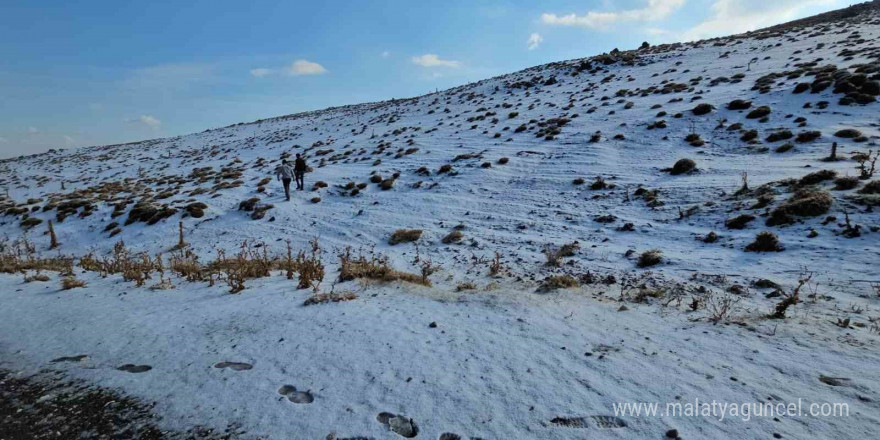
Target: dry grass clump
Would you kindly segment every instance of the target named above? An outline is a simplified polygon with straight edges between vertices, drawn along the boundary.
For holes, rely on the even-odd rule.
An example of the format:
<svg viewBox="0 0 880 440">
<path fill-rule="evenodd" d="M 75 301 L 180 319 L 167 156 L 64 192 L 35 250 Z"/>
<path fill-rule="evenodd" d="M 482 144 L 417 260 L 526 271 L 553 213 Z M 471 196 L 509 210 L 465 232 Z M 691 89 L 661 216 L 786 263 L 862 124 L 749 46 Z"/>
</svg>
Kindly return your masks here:
<svg viewBox="0 0 880 440">
<path fill-rule="evenodd" d="M 744 229 L 749 222 L 753 221 L 756 217 L 752 215 L 748 214 L 744 214 L 733 218 L 727 219 L 725 222 L 725 226 L 729 229 Z"/>
<path fill-rule="evenodd" d="M 426 286 L 431 286 L 430 281 L 425 277 L 395 270 L 391 267 L 387 257 L 382 255 L 377 255 L 371 252 L 369 257 L 362 254 L 355 256 L 351 254 L 351 248 L 346 248 L 343 252 L 339 254 L 340 263 L 339 276 L 339 281 L 347 281 L 359 279 L 367 279 L 385 282 L 402 281 L 418 284 Z"/>
<path fill-rule="evenodd" d="M 699 116 L 707 114 L 711 112 L 714 108 L 712 105 L 705 103 L 701 103 L 692 109 L 692 113 L 695 115 Z"/>
<path fill-rule="evenodd" d="M 508 163 L 509 162 L 509 158 L 507 157 L 502 157 L 498 159 L 497 164 L 502 165 L 504 165 Z"/>
<path fill-rule="evenodd" d="M 755 240 L 753 242 L 746 246 L 745 250 L 749 252 L 779 252 L 784 250 L 780 243 L 777 235 L 769 231 L 764 231 L 757 234 Z"/>
<path fill-rule="evenodd" d="M 219 249 L 217 259 L 208 265 L 208 270 L 219 275 L 227 284 L 230 288 L 230 293 L 238 293 L 245 290 L 245 280 L 268 277 L 275 266 L 274 260 L 269 255 L 265 245 L 253 245 L 246 241 L 241 245 L 239 253 L 231 258 L 227 257 L 225 251 Z"/>
<path fill-rule="evenodd" d="M 197 255 L 189 249 L 179 249 L 172 252 L 169 261 L 169 266 L 172 272 L 185 279 L 190 282 L 204 281 L 208 276 L 203 266 L 199 261 Z"/>
<path fill-rule="evenodd" d="M 33 227 L 42 223 L 43 221 L 42 219 L 34 217 L 28 217 L 26 218 L 20 222 L 20 226 L 25 229 L 29 229 Z"/>
<path fill-rule="evenodd" d="M 835 132 L 834 136 L 837 137 L 850 139 L 855 138 L 862 136 L 862 133 L 858 130 L 849 128 L 847 129 L 842 129 L 836 132 Z"/>
<path fill-rule="evenodd" d="M 440 241 L 445 244 L 449 244 L 458 243 L 464 238 L 464 234 L 458 230 L 454 230 L 447 235 Z"/>
<path fill-rule="evenodd" d="M 359 298 L 354 292 L 347 292 L 333 293 L 328 293 L 316 294 L 307 299 L 303 304 L 305 306 L 349 301 Z"/>
<path fill-rule="evenodd" d="M 582 185 L 586 183 L 585 179 L 578 177 L 580 178 L 575 178 L 572 182 L 572 184 L 577 185 Z"/>
<path fill-rule="evenodd" d="M 578 241 L 573 241 L 575 242 L 568 243 L 558 248 L 551 246 L 546 246 L 543 252 L 545 256 L 547 266 L 556 267 L 560 266 L 562 262 L 562 258 L 574 256 L 580 248 L 580 245 Z"/>
<path fill-rule="evenodd" d="M 833 188 L 836 190 L 850 190 L 856 188 L 860 183 L 860 179 L 855 176 L 843 176 L 845 177 L 840 177 L 834 180 L 835 187 Z"/>
<path fill-rule="evenodd" d="M 658 264 L 662 262 L 662 251 L 655 249 L 642 252 L 638 258 L 637 265 L 639 267 L 650 267 Z"/>
<path fill-rule="evenodd" d="M 71 275 L 62 278 L 61 285 L 61 290 L 70 290 L 76 288 L 81 288 L 86 286 L 87 284 L 85 281 L 77 279 L 75 276 Z"/>
<path fill-rule="evenodd" d="M 834 179 L 837 175 L 836 171 L 830 170 L 820 170 L 806 175 L 801 178 L 798 183 L 802 186 L 808 185 L 812 185 L 817 184 L 821 182 Z"/>
<path fill-rule="evenodd" d="M 415 229 L 398 229 L 392 233 L 389 239 L 389 245 L 395 245 L 401 243 L 410 242 L 414 242 L 418 240 L 421 236 L 423 230 Z"/>
<path fill-rule="evenodd" d="M 670 174 L 674 175 L 678 175 L 686 173 L 690 173 L 696 169 L 696 162 L 690 159 L 685 158 L 677 161 L 671 169 L 669 169 Z"/>
<path fill-rule="evenodd" d="M 579 281 L 570 275 L 552 275 L 544 279 L 539 289 L 539 291 L 545 292 L 560 289 L 575 288 L 580 286 Z"/>
<path fill-rule="evenodd" d="M 735 111 L 738 110 L 744 110 L 750 108 L 752 104 L 752 102 L 748 100 L 736 99 L 727 104 L 727 109 Z"/>
<path fill-rule="evenodd" d="M 880 180 L 875 180 L 866 184 L 863 188 L 858 191 L 861 194 L 880 194 Z"/>
<path fill-rule="evenodd" d="M 793 133 L 789 130 L 781 130 L 772 133 L 767 136 L 765 140 L 770 143 L 774 143 L 779 141 L 786 140 L 790 139 L 794 137 Z"/>
<path fill-rule="evenodd" d="M 37 273 L 31 276 L 25 276 L 24 281 L 25 283 L 36 282 L 47 282 L 51 279 L 48 275 L 41 273 Z"/>
<path fill-rule="evenodd" d="M 194 202 L 186 205 L 184 209 L 188 216 L 195 218 L 202 218 L 204 215 L 204 210 L 208 208 L 208 205 L 202 202 Z"/>
<path fill-rule="evenodd" d="M 774 151 L 778 153 L 784 153 L 789 151 L 793 149 L 794 145 L 790 143 L 785 143 L 785 144 L 778 146 Z"/>
<path fill-rule="evenodd" d="M 793 216 L 810 217 L 814 217 L 827 213 L 833 203 L 833 197 L 826 191 L 820 190 L 813 188 L 804 188 L 796 192 L 782 205 L 773 210 L 766 222 L 767 226 L 772 226 L 795 223 Z"/>
<path fill-rule="evenodd" d="M 764 118 L 772 112 L 771 108 L 767 106 L 760 106 L 747 114 L 746 119 L 757 119 Z"/>
<path fill-rule="evenodd" d="M 129 212 L 128 218 L 125 223 L 126 226 L 136 222 L 143 222 L 149 225 L 152 225 L 175 214 L 178 210 L 164 205 L 160 205 L 147 198 L 136 203 Z"/>
<path fill-rule="evenodd" d="M 314 238 L 310 243 L 311 248 L 309 254 L 301 250 L 294 259 L 292 256 L 292 250 L 288 241 L 286 258 L 282 260 L 281 267 L 286 271 L 287 279 L 292 279 L 293 272 L 299 273 L 298 289 L 312 288 L 317 292 L 318 289 L 325 276 L 325 271 L 321 256 L 322 251 L 317 238 Z"/>
<path fill-rule="evenodd" d="M 456 292 L 467 291 L 476 290 L 477 288 L 476 284 L 472 282 L 461 282 L 463 283 L 459 283 L 456 287 Z"/>
<path fill-rule="evenodd" d="M 63 273 L 71 273 L 73 269 L 73 258 L 64 256 L 46 257 L 41 257 L 37 255 L 35 245 L 25 238 L 9 242 L 5 240 L 0 241 L 0 273 L 15 274 L 30 271 L 55 271 Z"/>
</svg>

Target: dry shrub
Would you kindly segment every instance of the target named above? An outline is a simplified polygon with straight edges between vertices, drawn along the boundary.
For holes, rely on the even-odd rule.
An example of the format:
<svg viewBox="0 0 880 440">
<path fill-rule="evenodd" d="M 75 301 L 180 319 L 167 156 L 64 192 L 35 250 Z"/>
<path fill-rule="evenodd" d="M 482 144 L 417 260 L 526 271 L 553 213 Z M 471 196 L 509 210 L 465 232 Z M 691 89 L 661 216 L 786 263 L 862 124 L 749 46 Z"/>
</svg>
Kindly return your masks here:
<svg viewBox="0 0 880 440">
<path fill-rule="evenodd" d="M 409 242 L 414 242 L 418 240 L 421 236 L 423 230 L 415 229 L 398 229 L 392 233 L 389 239 L 389 245 L 395 245 L 400 243 Z"/>
<path fill-rule="evenodd" d="M 561 265 L 562 258 L 574 256 L 580 248 L 579 241 L 565 244 L 558 248 L 551 246 L 546 246 L 543 252 L 545 256 L 547 266 L 557 267 Z"/>
<path fill-rule="evenodd" d="M 148 254 L 144 253 L 143 253 L 128 259 L 123 262 L 122 274 L 124 281 L 135 282 L 136 286 L 140 287 L 144 285 L 147 279 L 151 278 L 150 273 L 157 269 L 157 262 L 153 261 Z M 160 260 L 162 256 L 158 256 L 157 259 Z"/>
<path fill-rule="evenodd" d="M 738 309 L 738 305 L 742 298 L 728 293 L 723 293 L 719 295 L 710 294 L 705 298 L 705 306 L 710 315 L 709 319 L 713 324 L 717 324 L 720 322 L 725 322 L 729 321 L 733 313 Z"/>
<path fill-rule="evenodd" d="M 658 264 L 662 262 L 662 251 L 656 249 L 652 249 L 641 253 L 637 262 L 638 267 L 650 267 Z"/>
<path fill-rule="evenodd" d="M 75 276 L 72 275 L 62 278 L 61 285 L 61 290 L 70 290 L 76 288 L 81 288 L 86 286 L 87 284 L 85 281 L 77 279 Z"/>
<path fill-rule="evenodd" d="M 424 277 L 417 275 L 398 271 L 391 268 L 390 264 L 387 257 L 370 252 L 369 257 L 360 252 L 357 256 L 352 255 L 350 247 L 347 247 L 344 251 L 339 254 L 340 264 L 339 281 L 347 281 L 359 279 L 367 279 L 385 282 L 402 281 L 429 286 L 432 284 Z"/>
<path fill-rule="evenodd" d="M 448 244 L 459 243 L 463 239 L 464 235 L 463 233 L 457 230 L 454 230 L 447 235 L 441 240 L 444 244 Z"/>
<path fill-rule="evenodd" d="M 553 275 L 544 279 L 542 284 L 538 290 L 545 292 L 560 289 L 573 288 L 580 287 L 580 282 L 570 275 Z"/>
<path fill-rule="evenodd" d="M 178 250 L 171 253 L 169 264 L 172 272 L 190 282 L 204 281 L 206 277 L 204 268 L 198 260 L 198 256 L 187 248 L 186 250 Z"/>
<path fill-rule="evenodd" d="M 25 238 L 21 238 L 10 243 L 5 240 L 0 241 L 0 273 L 14 274 L 29 271 L 55 271 L 67 274 L 73 272 L 73 258 L 60 255 L 52 257 L 41 257 L 36 254 L 35 245 Z"/>
<path fill-rule="evenodd" d="M 325 276 L 324 266 L 320 256 L 321 250 L 317 237 L 311 241 L 311 251 L 308 255 L 304 251 L 299 252 L 292 265 L 292 269 L 299 274 L 298 289 L 313 288 L 316 292 Z M 290 272 L 287 272 L 289 278 Z M 289 255 L 289 247 L 288 249 L 288 257 Z"/>
<path fill-rule="evenodd" d="M 786 312 L 789 307 L 796 304 L 800 301 L 799 293 L 803 286 L 809 282 L 812 277 L 812 273 L 804 273 L 799 281 L 798 286 L 794 288 L 790 294 L 784 295 L 782 300 L 776 305 L 773 312 L 768 317 L 772 319 L 784 319 L 786 316 Z"/>
<path fill-rule="evenodd" d="M 238 293 L 245 289 L 245 280 L 269 276 L 275 264 L 273 259 L 269 257 L 267 247 L 263 245 L 252 245 L 246 240 L 241 246 L 238 254 L 231 258 L 227 257 L 225 251 L 217 250 L 218 258 L 208 265 L 208 270 L 219 275 L 230 286 L 230 293 Z"/>
<path fill-rule="evenodd" d="M 357 295 L 352 292 L 347 292 L 335 293 L 331 292 L 331 293 L 316 294 L 307 299 L 302 305 L 306 306 L 347 301 L 357 299 Z"/>
<path fill-rule="evenodd" d="M 493 260 L 489 264 L 489 275 L 493 277 L 499 276 L 504 272 L 504 267 L 501 262 L 501 253 L 495 250 Z"/>
<path fill-rule="evenodd" d="M 784 250 L 780 243 L 777 235 L 769 231 L 764 231 L 757 234 L 755 240 L 745 247 L 746 252 L 778 252 Z"/>
</svg>

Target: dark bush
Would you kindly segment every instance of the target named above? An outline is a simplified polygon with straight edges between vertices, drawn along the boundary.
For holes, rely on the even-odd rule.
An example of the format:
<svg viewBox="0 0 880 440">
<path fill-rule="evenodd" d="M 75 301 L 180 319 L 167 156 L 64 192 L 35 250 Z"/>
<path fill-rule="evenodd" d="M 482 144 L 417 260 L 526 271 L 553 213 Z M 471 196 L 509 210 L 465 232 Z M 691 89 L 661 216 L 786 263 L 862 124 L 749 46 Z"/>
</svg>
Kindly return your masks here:
<svg viewBox="0 0 880 440">
<path fill-rule="evenodd" d="M 753 110 L 746 115 L 747 119 L 759 119 L 764 117 L 768 115 L 772 112 L 771 108 L 767 106 L 762 106 Z"/>
<path fill-rule="evenodd" d="M 755 240 L 753 242 L 746 246 L 745 250 L 749 252 L 778 252 L 784 250 L 779 241 L 778 237 L 773 233 L 768 231 L 764 231 L 757 234 Z"/>
<path fill-rule="evenodd" d="M 670 172 L 673 175 L 678 175 L 691 172 L 696 169 L 696 164 L 693 160 L 685 158 L 677 161 L 671 169 Z"/>
</svg>

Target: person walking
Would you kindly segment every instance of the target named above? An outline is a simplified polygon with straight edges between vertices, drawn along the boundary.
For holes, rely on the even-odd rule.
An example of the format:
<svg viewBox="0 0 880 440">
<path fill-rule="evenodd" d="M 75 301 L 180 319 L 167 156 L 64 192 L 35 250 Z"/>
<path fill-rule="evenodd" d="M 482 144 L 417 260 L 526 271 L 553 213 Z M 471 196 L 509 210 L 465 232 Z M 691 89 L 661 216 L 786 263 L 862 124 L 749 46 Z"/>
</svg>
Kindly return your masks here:
<svg viewBox="0 0 880 440">
<path fill-rule="evenodd" d="M 290 185 L 292 178 L 295 174 L 294 169 L 291 168 L 287 160 L 282 160 L 282 164 L 277 167 L 275 172 L 277 179 L 281 181 L 283 185 L 287 202 L 290 201 Z"/>
<path fill-rule="evenodd" d="M 308 168 L 305 159 L 297 152 L 294 167 L 294 175 L 296 179 L 297 189 L 301 191 L 304 190 L 304 175 Z"/>
</svg>

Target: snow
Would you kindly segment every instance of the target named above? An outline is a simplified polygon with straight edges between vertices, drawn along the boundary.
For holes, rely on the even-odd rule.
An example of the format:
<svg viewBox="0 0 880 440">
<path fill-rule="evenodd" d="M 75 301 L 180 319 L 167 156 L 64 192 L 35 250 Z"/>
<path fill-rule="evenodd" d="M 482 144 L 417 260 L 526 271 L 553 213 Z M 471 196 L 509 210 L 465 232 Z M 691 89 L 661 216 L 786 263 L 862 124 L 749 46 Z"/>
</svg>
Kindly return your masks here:
<svg viewBox="0 0 880 440">
<path fill-rule="evenodd" d="M 632 306 L 620 313 L 616 302 L 586 291 L 537 295 L 502 288 L 487 294 L 455 294 L 405 286 L 369 286 L 360 291 L 358 300 L 329 305 L 301 306 L 310 293 L 295 290 L 282 276 L 256 281 L 244 295 L 228 295 L 221 286 L 187 285 L 184 290 L 134 289 L 119 278 L 87 276 L 88 289 L 61 292 L 55 283 L 23 283 L 4 277 L 2 318 L 3 350 L 15 365 L 45 365 L 61 355 L 89 354 L 87 361 L 59 366 L 72 375 L 156 401 L 170 428 L 202 423 L 223 427 L 229 422 L 240 422 L 251 434 L 279 438 L 322 438 L 333 431 L 340 437 L 398 438 L 374 419 L 382 411 L 412 417 L 421 429 L 418 438 L 438 438 L 444 431 L 485 438 L 652 438 L 674 428 L 688 438 L 766 438 L 775 431 L 787 438 L 821 437 L 870 438 L 879 423 L 875 390 L 879 380 L 877 340 L 848 341 L 848 330 L 819 325 L 808 310 L 783 325 L 765 321 L 743 327 L 691 322 L 688 312 L 660 316 L 652 306 Z M 686 402 L 694 399 L 730 402 L 849 402 L 850 417 L 773 419 L 651 418 L 624 417 L 627 428 L 586 432 L 549 423 L 556 417 L 614 416 L 612 404 L 627 402 Z M 312 404 L 293 404 L 277 393 L 284 384 L 313 393 Z M 818 382 L 819 375 L 852 378 L 852 386 L 834 387 Z M 115 370 L 124 363 L 149 364 L 154 369 L 139 375 Z M 244 371 L 212 368 L 217 362 L 250 362 L 254 369 Z"/>
<path fill-rule="evenodd" d="M 157 194 L 170 189 L 180 192 L 164 201 L 179 207 L 194 199 L 209 204 L 203 219 L 173 216 L 154 225 L 132 223 L 111 239 L 103 229 L 114 219 L 112 202 L 98 200 L 90 217 L 71 216 L 54 224 L 64 255 L 107 254 L 118 239 L 137 251 L 168 252 L 177 241 L 178 220 L 183 221 L 188 244 L 207 262 L 221 249 L 233 252 L 243 241 L 262 242 L 279 254 L 288 239 L 297 250 L 318 236 L 328 268 L 322 290 L 329 291 L 337 273 L 335 253 L 347 246 L 376 249 L 401 270 L 418 273 L 418 260 L 430 259 L 443 268 L 431 277 L 434 286 L 347 282 L 331 288 L 358 292 L 354 301 L 302 307 L 310 293 L 280 275 L 249 281 L 241 295 L 228 295 L 226 286 L 173 280 L 175 290 L 152 290 L 91 273 L 76 274 L 88 287 L 58 292 L 58 281 L 23 283 L 20 275 L 0 275 L 0 365 L 31 371 L 48 367 L 155 402 L 169 427 L 238 422 L 252 434 L 271 438 L 398 437 L 375 419 L 382 411 L 413 418 L 420 430 L 417 438 L 437 438 L 447 431 L 478 438 L 656 438 L 674 427 L 686 438 L 736 438 L 872 437 L 878 426 L 877 301 L 871 282 L 880 284 L 878 214 L 846 199 L 856 191 L 834 191 L 833 222 L 811 217 L 787 227 L 766 227 L 761 216 L 743 230 L 726 230 L 724 220 L 749 210 L 754 199 L 731 199 L 746 171 L 752 188 L 824 169 L 857 176 L 854 161 L 822 162 L 833 140 L 839 142 L 838 156 L 877 148 L 879 104 L 840 107 L 830 88 L 820 94 L 791 94 L 794 84 L 810 78 L 780 79 L 766 95 L 751 90 L 757 78 L 815 58 L 840 67 L 878 61 L 865 51 L 847 61 L 840 53 L 854 27 L 834 27 L 823 35 L 811 36 L 814 28 L 765 39 L 742 38 L 642 55 L 643 65 L 610 65 L 604 73 L 569 75 L 578 60 L 542 66 L 410 100 L 354 105 L 232 126 L 180 137 L 26 157 L 0 163 L 0 179 L 16 202 L 84 189 L 98 183 L 189 175 L 195 167 L 243 166 L 242 186 L 201 195 L 186 194 L 215 182 L 145 183 Z M 626 428 L 598 429 L 614 403 L 691 401 L 695 398 L 731 402 L 846 402 L 850 417 L 736 420 L 620 416 Z M 686 303 L 632 302 L 638 287 L 669 289 L 684 285 L 720 293 L 736 286 L 747 288 L 732 317 L 712 326 L 707 309 L 691 312 Z M 715 129 L 721 119 L 759 130 L 759 140 L 780 128 L 821 131 L 822 138 L 785 153 L 755 151 L 739 140 L 740 132 Z M 307 152 L 313 171 L 306 176 L 306 189 L 284 203 L 282 188 L 274 180 L 259 194 L 256 183 L 269 176 L 282 153 Z M 768 277 L 788 292 L 807 271 L 814 276 L 786 321 L 765 319 L 778 299 L 764 297 L 773 290 L 750 287 L 753 280 Z M 546 275 L 613 274 L 619 281 L 539 294 L 535 291 Z M 614 93 L 701 78 L 692 91 L 622 98 L 635 104 L 627 110 Z M 560 268 L 545 268 L 542 248 L 577 241 L 582 248 Z M 778 233 L 785 252 L 749 254 L 742 249 L 763 229 Z M 760 123 L 724 106 L 734 98 L 772 107 L 769 123 Z M 385 178 L 401 173 L 389 192 L 371 184 L 356 197 L 343 195 L 346 182 L 367 183 L 373 170 Z M 533 122 L 566 115 L 572 119 L 553 140 L 537 139 Z M 275 205 L 262 221 L 237 210 L 239 202 L 255 196 Z M 389 234 L 400 227 L 425 230 L 418 244 L 387 245 Z M 635 268 L 637 254 L 655 248 L 663 251 L 664 263 L 646 270 Z M 12 240 L 23 235 L 19 216 L 0 216 L 0 235 Z M 700 172 L 676 177 L 662 171 L 683 157 L 694 159 Z M 285 384 L 314 395 L 313 403 L 296 404 L 277 392 Z M 868 49 L 880 33 L 877 16 L 857 25 Z M 505 86 L 538 75 L 557 78 L 558 84 L 524 89 Z M 663 206 L 652 208 L 633 194 L 639 185 L 659 191 Z M 485 262 L 498 251 L 509 276 L 488 277 Z M 844 210 L 863 229 L 860 238 L 840 236 Z M 833 137 L 840 128 L 856 128 L 870 139 L 865 145 Z M 551 423 L 556 417 L 586 417 L 589 431 Z M 465 225 L 463 244 L 446 245 L 440 239 L 460 223 Z M 26 234 L 48 256 L 44 223 Z M 596 192 L 587 188 L 597 175 L 617 187 Z M 708 143 L 694 148 L 682 139 L 693 129 Z M 689 111 L 700 102 L 716 107 L 708 116 L 695 116 Z M 136 375 L 117 370 L 123 363 L 153 367 Z M 819 376 L 850 378 L 843 387 L 820 383 Z M 213 368 L 220 362 L 247 362 L 253 369 Z M 745 74 L 743 81 L 709 85 L 710 79 Z M 88 354 L 80 363 L 50 363 L 54 358 Z M 645 129 L 664 110 L 667 129 Z M 712 230 L 722 237 L 714 245 L 697 240 Z M 34 210 L 31 217 L 54 219 L 56 210 Z M 477 292 L 455 292 L 461 282 L 475 282 Z M 680 220 L 678 211 L 697 206 L 696 214 Z M 328 159 L 347 150 L 354 161 Z M 483 157 L 452 162 L 456 156 L 475 153 Z M 614 223 L 596 223 L 595 217 L 611 214 Z M 634 233 L 616 230 L 626 222 L 634 223 Z M 834 324 L 843 317 L 853 321 L 847 329 Z M 803 129 L 792 122 L 800 115 L 808 119 Z M 310 190 L 316 181 L 328 182 L 329 188 Z M 814 106 L 820 99 L 831 102 L 825 111 Z M 392 145 L 383 153 L 371 153 L 387 141 Z M 458 173 L 436 173 L 446 163 Z M 468 123 L 489 110 L 497 115 Z M 419 151 L 394 157 L 399 148 Z M 790 196 L 778 189 L 776 204 Z M 513 133 L 523 122 L 534 129 Z M 571 184 L 580 176 L 588 185 Z M 601 141 L 588 142 L 600 130 Z"/>
</svg>

